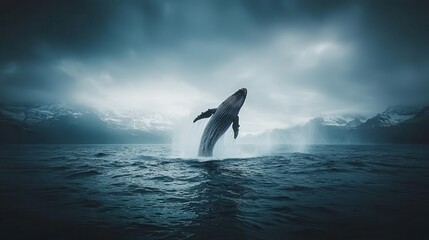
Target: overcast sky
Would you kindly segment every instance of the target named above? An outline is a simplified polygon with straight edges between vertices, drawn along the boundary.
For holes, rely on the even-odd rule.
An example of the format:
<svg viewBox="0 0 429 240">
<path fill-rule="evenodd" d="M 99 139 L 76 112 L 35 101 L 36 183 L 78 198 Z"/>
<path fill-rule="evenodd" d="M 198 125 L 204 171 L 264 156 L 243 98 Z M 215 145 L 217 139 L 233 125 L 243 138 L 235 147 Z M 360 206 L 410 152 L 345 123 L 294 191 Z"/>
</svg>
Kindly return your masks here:
<svg viewBox="0 0 429 240">
<path fill-rule="evenodd" d="M 247 87 L 248 97 L 240 115 L 242 133 L 248 133 L 293 125 L 312 117 L 325 114 L 355 113 L 370 114 L 382 111 L 389 105 L 423 105 L 429 102 L 429 8 L 425 1 L 324 1 L 292 0 L 278 1 L 256 0 L 196 0 L 192 1 L 164 0 L 142 1 L 80 1 L 30 1 L 2 0 L 0 6 L 0 104 L 15 104 L 71 102 L 97 107 L 107 107 L 120 111 L 136 110 L 150 114 L 161 114 L 172 119 L 190 118 L 204 110 L 215 107 L 239 88 Z"/>
</svg>

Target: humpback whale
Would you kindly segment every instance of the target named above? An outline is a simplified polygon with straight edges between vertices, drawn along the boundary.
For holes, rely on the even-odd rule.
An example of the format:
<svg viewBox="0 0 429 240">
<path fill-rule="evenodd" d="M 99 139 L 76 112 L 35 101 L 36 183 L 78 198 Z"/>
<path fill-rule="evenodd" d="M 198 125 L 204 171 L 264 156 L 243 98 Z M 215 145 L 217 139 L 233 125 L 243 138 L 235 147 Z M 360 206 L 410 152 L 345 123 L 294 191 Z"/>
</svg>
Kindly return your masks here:
<svg viewBox="0 0 429 240">
<path fill-rule="evenodd" d="M 239 119 L 238 114 L 246 98 L 247 94 L 247 88 L 241 88 L 236 92 L 229 97 L 224 101 L 216 108 L 209 109 L 196 117 L 193 121 L 194 123 L 198 120 L 211 117 L 211 118 L 205 128 L 201 138 L 198 155 L 207 157 L 213 155 L 213 149 L 215 145 L 218 140 L 227 130 L 232 124 L 232 126 L 234 133 L 234 139 L 238 136 L 239 126 Z"/>
</svg>

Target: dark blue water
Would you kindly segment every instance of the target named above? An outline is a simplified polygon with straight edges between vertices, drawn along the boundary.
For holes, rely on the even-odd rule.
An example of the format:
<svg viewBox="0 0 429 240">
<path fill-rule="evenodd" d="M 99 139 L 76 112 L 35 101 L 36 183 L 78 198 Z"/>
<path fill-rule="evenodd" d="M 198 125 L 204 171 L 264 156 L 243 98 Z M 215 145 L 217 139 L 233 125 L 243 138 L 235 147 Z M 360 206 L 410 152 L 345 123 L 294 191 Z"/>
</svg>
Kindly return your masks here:
<svg viewBox="0 0 429 240">
<path fill-rule="evenodd" d="M 10 145 L 0 147 L 0 239 L 429 239 L 429 147 L 425 145 L 328 146 L 324 145 L 308 147 L 305 153 L 298 153 L 288 146 L 279 146 L 266 156 L 241 159 L 204 160 L 172 158 L 170 145 Z"/>
</svg>

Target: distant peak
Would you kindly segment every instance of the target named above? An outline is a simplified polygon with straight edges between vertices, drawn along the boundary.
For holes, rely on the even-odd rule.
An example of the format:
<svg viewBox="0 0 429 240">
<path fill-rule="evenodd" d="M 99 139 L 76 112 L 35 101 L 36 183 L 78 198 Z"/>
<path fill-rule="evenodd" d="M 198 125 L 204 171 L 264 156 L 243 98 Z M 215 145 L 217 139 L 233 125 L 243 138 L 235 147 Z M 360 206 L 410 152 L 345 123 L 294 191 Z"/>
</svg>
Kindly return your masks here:
<svg viewBox="0 0 429 240">
<path fill-rule="evenodd" d="M 319 124 L 325 126 L 330 126 L 349 127 L 353 127 L 360 124 L 361 123 L 367 119 L 367 118 L 364 117 L 360 115 L 354 114 L 342 114 L 344 115 L 327 116 L 327 115 L 315 117 L 308 122 L 310 124 Z"/>
<path fill-rule="evenodd" d="M 412 115 L 417 113 L 421 108 L 422 107 L 413 106 L 397 105 L 393 105 L 395 106 L 390 106 L 381 114 L 389 114 L 408 115 Z"/>
</svg>

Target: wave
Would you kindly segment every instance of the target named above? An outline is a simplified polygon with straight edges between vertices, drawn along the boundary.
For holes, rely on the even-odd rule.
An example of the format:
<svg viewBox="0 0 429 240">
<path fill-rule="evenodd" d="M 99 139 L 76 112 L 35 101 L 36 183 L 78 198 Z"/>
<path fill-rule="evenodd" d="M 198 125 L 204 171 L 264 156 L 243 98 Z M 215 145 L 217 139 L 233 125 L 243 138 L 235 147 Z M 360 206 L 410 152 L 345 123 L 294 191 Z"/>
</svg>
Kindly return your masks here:
<svg viewBox="0 0 429 240">
<path fill-rule="evenodd" d="M 111 155 L 108 153 L 100 152 L 96 154 L 93 155 L 96 157 L 105 157 Z"/>
<path fill-rule="evenodd" d="M 96 170 L 89 170 L 87 171 L 82 171 L 74 173 L 71 174 L 66 177 L 70 178 L 77 178 L 86 177 L 102 174 L 102 173 Z"/>
<path fill-rule="evenodd" d="M 27 153 L 0 160 L 0 193 L 8 204 L 0 205 L 0 213 L 7 212 L 8 220 L 15 217 L 15 222 L 22 225 L 22 219 L 13 212 L 18 209 L 28 209 L 34 215 L 46 216 L 68 222 L 74 220 L 104 227 L 116 226 L 123 239 L 161 238 L 178 239 L 213 236 L 221 229 L 224 237 L 231 239 L 239 232 L 244 232 L 246 236 L 265 239 L 279 239 L 303 236 L 308 229 L 312 239 L 317 239 L 316 230 L 325 231 L 325 236 L 336 236 L 337 231 L 349 230 L 353 239 L 353 233 L 377 231 L 380 236 L 389 231 L 396 231 L 426 233 L 429 189 L 427 150 L 421 150 L 410 157 L 410 151 L 418 151 L 403 146 L 401 151 L 382 146 L 374 153 L 374 148 L 363 146 L 356 150 L 347 146 L 329 146 L 311 149 L 306 154 L 280 150 L 267 156 L 234 156 L 218 158 L 177 157 L 165 147 L 138 145 L 89 145 L 84 147 L 66 146 L 56 150 L 48 149 L 43 146 L 37 146 L 39 152 L 30 147 Z M 398 223 L 388 230 L 381 225 L 391 219 Z M 14 156 L 15 151 L 2 153 L 6 156 Z M 332 223 L 341 223 L 344 219 L 344 224 L 337 228 Z M 32 226 L 28 220 L 23 226 Z M 363 228 L 346 228 L 355 225 Z M 394 218 L 399 211 L 401 218 Z"/>
</svg>

